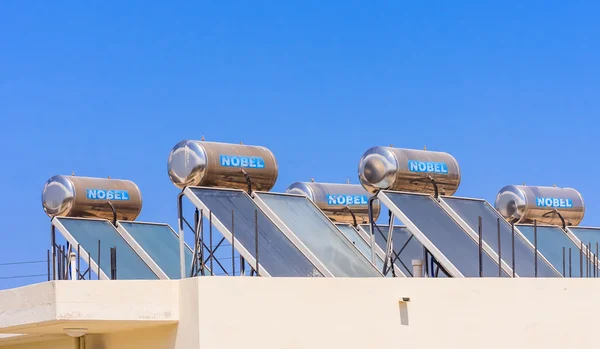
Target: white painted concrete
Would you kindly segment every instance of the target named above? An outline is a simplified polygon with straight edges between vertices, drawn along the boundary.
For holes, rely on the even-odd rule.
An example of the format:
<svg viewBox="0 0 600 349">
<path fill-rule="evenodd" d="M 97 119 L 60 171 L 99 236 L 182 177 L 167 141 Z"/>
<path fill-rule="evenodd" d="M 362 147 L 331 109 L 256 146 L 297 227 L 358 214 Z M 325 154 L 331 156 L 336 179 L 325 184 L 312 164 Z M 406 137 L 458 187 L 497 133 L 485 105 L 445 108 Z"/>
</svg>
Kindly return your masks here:
<svg viewBox="0 0 600 349">
<path fill-rule="evenodd" d="M 371 278 L 310 278 L 204 277 L 179 281 L 66 281 L 47 283 L 0 292 L 0 332 L 25 334 L 20 338 L 0 338 L 0 346 L 11 348 L 76 348 L 70 338 L 39 337 L 40 333 L 49 336 L 64 336 L 64 328 L 68 326 L 83 326 L 91 330 L 86 337 L 86 349 L 135 348 L 219 349 L 238 348 L 381 348 L 385 347 L 426 348 L 546 348 L 570 348 L 595 347 L 596 313 L 600 312 L 600 279 L 485 279 Z M 404 297 L 410 298 L 410 302 L 399 302 Z"/>
</svg>

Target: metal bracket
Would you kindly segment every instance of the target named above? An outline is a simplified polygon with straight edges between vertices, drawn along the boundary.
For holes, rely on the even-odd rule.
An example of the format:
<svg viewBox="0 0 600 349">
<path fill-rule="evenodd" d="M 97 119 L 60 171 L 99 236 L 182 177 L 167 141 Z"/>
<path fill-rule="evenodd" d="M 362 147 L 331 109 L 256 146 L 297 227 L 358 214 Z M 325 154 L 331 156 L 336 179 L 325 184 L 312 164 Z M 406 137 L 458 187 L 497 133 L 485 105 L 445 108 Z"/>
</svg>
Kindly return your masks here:
<svg viewBox="0 0 600 349">
<path fill-rule="evenodd" d="M 436 182 L 433 177 L 429 174 L 428 177 L 432 184 L 433 184 L 434 188 L 434 198 L 437 200 L 439 200 L 439 191 L 438 186 Z"/>
<path fill-rule="evenodd" d="M 247 193 L 248 191 L 248 195 L 252 195 L 252 185 L 250 177 L 246 171 L 242 168 L 241 170 L 246 180 L 248 188 Z"/>
<path fill-rule="evenodd" d="M 111 202 L 110 203 L 110 199 L 107 203 L 110 207 L 112 211 L 113 215 L 113 219 L 112 222 L 113 226 L 117 227 L 117 213 L 115 208 Z"/>
</svg>

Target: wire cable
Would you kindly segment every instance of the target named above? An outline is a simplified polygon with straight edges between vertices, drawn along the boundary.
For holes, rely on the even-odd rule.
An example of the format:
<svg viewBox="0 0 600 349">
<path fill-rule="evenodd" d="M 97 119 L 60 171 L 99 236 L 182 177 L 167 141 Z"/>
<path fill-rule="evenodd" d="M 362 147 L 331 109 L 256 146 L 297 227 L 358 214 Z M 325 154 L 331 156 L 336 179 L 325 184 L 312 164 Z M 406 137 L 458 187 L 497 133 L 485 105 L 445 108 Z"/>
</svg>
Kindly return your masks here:
<svg viewBox="0 0 600 349">
<path fill-rule="evenodd" d="M 41 260 L 39 261 L 26 261 L 14 262 L 0 263 L 0 266 L 17 265 L 28 264 L 47 263 L 47 260 Z"/>
<path fill-rule="evenodd" d="M 42 276 L 46 277 L 49 275 L 45 274 L 33 274 L 29 275 L 13 276 L 0 277 L 0 280 L 11 279 L 29 278 L 38 277 L 42 277 Z"/>
</svg>

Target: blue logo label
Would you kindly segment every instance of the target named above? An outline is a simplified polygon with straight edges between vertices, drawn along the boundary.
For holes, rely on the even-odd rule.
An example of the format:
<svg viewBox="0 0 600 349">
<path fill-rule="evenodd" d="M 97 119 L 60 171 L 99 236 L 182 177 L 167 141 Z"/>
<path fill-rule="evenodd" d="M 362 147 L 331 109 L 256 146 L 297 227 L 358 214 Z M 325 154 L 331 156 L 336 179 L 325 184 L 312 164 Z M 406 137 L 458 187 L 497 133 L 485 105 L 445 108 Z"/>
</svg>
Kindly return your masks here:
<svg viewBox="0 0 600 349">
<path fill-rule="evenodd" d="M 225 155 L 220 155 L 220 165 L 226 167 L 232 167 L 253 168 L 257 168 L 261 169 L 265 167 L 264 159 L 260 157 L 245 156 Z"/>
<path fill-rule="evenodd" d="M 129 200 L 128 190 L 114 190 L 92 189 L 86 189 L 86 195 L 87 199 L 92 200 Z"/>
<path fill-rule="evenodd" d="M 537 197 L 536 198 L 536 203 L 538 207 L 564 208 L 573 208 L 573 204 L 571 199 L 548 198 Z"/>
<path fill-rule="evenodd" d="M 365 195 L 327 195 L 327 204 L 330 205 L 368 205 L 368 197 Z"/>
<path fill-rule="evenodd" d="M 446 163 L 440 162 L 426 162 L 414 160 L 408 160 L 408 166 L 410 172 L 422 172 L 433 173 L 448 174 L 448 167 Z"/>
</svg>

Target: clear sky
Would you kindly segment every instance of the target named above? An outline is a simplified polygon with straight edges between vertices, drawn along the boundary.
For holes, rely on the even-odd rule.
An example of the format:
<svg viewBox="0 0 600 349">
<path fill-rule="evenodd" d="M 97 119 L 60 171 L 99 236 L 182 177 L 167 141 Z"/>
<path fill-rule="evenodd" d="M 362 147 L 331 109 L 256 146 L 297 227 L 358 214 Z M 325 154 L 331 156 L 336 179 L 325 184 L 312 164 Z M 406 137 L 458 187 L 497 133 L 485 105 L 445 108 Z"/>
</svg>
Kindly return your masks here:
<svg viewBox="0 0 600 349">
<path fill-rule="evenodd" d="M 460 162 L 463 178 L 457 195 L 484 198 L 493 203 L 498 190 L 508 184 L 572 186 L 582 192 L 587 208 L 584 225 L 600 226 L 600 201 L 598 197 L 600 89 L 599 3 L 590 1 L 489 2 L 319 1 L 161 2 L 155 1 L 73 2 L 4 0 L 0 2 L 0 150 L 2 163 L 0 212 L 1 226 L 0 263 L 45 259 L 51 223 L 41 207 L 41 191 L 46 180 L 57 173 L 132 179 L 140 186 L 145 204 L 139 220 L 167 222 L 176 227 L 176 189 L 169 181 L 166 168 L 168 152 L 179 140 L 194 139 L 264 145 L 276 154 L 280 170 L 275 191 L 284 191 L 290 183 L 315 177 L 316 181 L 357 182 L 357 165 L 362 152 L 376 144 L 450 152 Z M 0 267 L 0 276 L 46 273 L 45 263 Z M 0 289 L 45 279 L 40 278 L 0 280 Z"/>
</svg>

